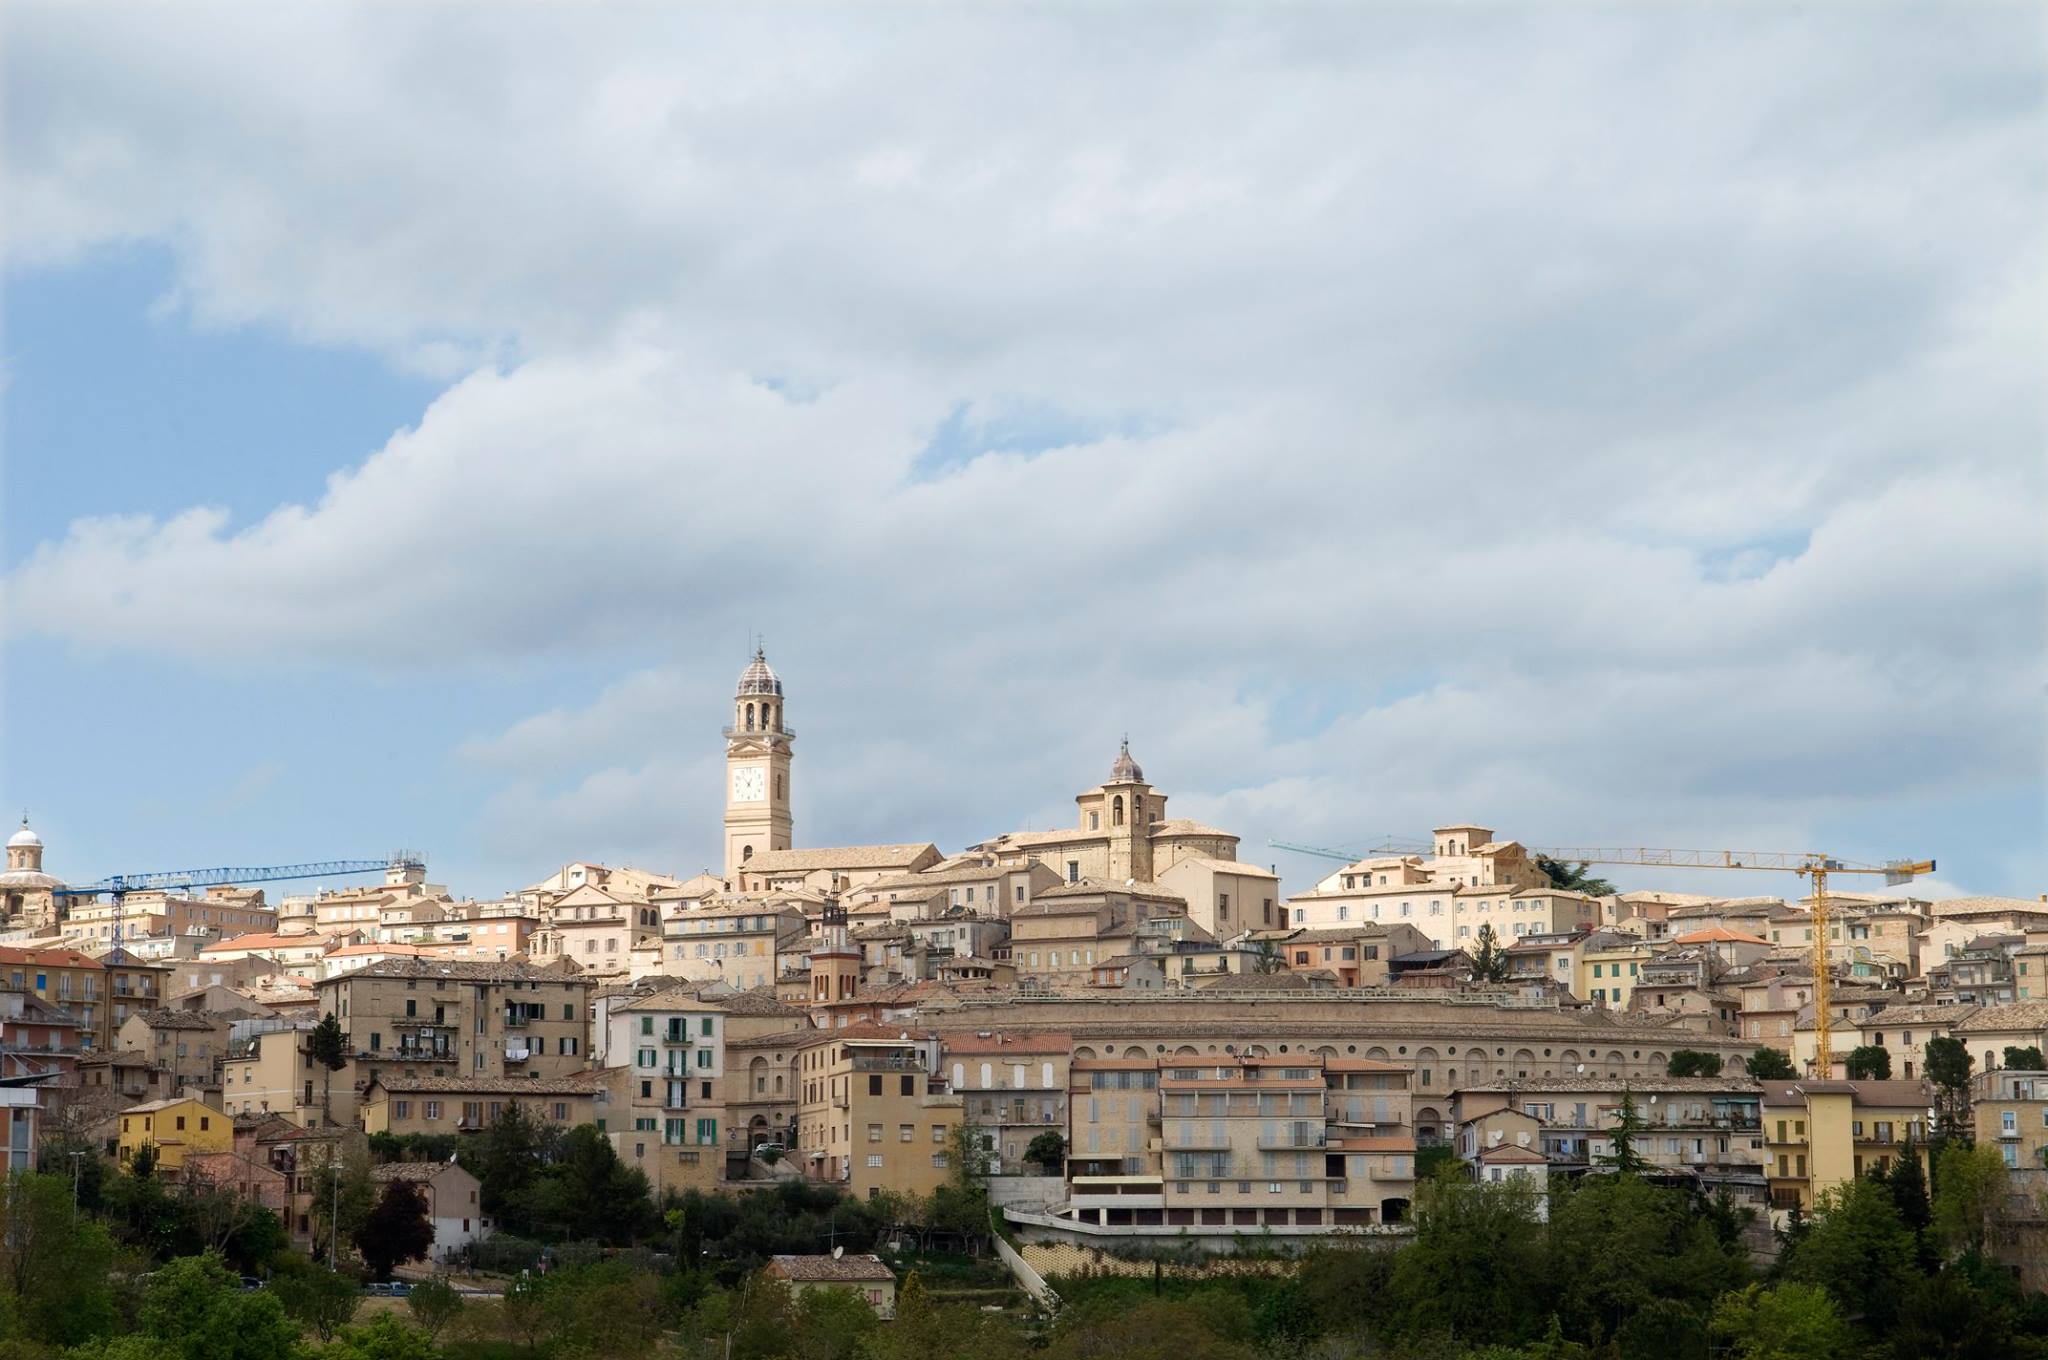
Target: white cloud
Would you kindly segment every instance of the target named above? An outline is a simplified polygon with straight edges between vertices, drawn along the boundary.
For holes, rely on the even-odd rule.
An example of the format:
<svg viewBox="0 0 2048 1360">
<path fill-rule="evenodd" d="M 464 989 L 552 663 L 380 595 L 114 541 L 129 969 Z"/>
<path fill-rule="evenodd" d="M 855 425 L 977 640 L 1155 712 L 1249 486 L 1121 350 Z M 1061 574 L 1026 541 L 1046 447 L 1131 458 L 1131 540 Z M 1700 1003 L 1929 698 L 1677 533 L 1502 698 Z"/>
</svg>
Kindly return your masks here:
<svg viewBox="0 0 2048 1360">
<path fill-rule="evenodd" d="M 77 523 L 8 578 L 12 634 L 215 655 L 253 639 L 297 657 L 384 671 L 572 658 L 621 676 L 590 703 L 470 737 L 463 756 L 508 781 L 476 834 L 505 848 L 582 835 L 654 863 L 706 853 L 717 782 L 699 778 L 744 633 L 762 627 L 799 683 L 806 825 L 845 838 L 975 837 L 1063 807 L 1128 726 L 1179 809 L 1263 834 L 1337 840 L 1454 815 L 1612 838 L 1830 836 L 1908 783 L 1963 798 L 2039 783 L 2042 585 L 2039 53 L 2021 14 L 1394 13 L 1311 10 L 1256 16 L 921 14 L 889 27 L 801 14 L 338 8 L 280 13 L 34 9 L 10 14 L 7 181 L 17 268 L 147 239 L 175 248 L 178 305 L 198 325 L 267 324 L 452 376 L 423 421 L 333 477 L 320 500 L 239 525 L 212 509 Z M 928 458 L 932 437 L 954 426 L 966 449 Z"/>
</svg>

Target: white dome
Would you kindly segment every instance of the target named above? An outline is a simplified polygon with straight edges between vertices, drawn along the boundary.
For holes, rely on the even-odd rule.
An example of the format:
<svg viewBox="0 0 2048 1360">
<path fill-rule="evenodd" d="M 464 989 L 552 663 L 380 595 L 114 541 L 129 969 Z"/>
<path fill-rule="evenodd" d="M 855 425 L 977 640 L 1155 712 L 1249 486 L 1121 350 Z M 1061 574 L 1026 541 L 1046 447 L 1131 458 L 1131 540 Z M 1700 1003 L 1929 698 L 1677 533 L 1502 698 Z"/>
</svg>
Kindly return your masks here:
<svg viewBox="0 0 2048 1360">
<path fill-rule="evenodd" d="M 38 835 L 30 829 L 25 816 L 20 829 L 10 837 L 7 843 L 7 848 L 41 847 L 43 843 Z"/>
</svg>

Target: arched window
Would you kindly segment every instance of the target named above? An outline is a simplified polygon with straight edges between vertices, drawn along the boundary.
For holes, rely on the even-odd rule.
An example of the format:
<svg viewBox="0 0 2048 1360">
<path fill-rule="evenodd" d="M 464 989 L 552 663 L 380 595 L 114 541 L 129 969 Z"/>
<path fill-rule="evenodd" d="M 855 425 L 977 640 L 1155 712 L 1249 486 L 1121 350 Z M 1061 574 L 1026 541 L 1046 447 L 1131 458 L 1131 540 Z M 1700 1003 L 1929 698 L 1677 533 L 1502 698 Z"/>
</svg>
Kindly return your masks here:
<svg viewBox="0 0 2048 1360">
<path fill-rule="evenodd" d="M 745 726 L 747 730 L 753 730 L 755 726 L 755 706 L 751 703 L 747 703 L 745 710 Z"/>
<path fill-rule="evenodd" d="M 1124 801 L 1122 795 L 1117 795 L 1113 797 L 1112 810 L 1112 826 L 1120 826 L 1124 824 Z"/>
</svg>

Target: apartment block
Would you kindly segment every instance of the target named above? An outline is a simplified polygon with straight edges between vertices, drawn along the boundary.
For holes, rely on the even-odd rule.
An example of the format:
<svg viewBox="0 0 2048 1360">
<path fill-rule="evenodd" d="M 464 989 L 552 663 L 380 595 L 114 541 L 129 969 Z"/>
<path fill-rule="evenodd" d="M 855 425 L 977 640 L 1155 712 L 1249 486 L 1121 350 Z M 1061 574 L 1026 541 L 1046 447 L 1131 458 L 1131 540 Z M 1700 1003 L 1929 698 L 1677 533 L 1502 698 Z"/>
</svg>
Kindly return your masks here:
<svg viewBox="0 0 2048 1360">
<path fill-rule="evenodd" d="M 169 1077 L 170 1089 L 175 1095 L 212 1085 L 227 1051 L 231 1022 L 228 1016 L 196 1011 L 156 1009 L 131 1015 L 116 1033 L 116 1049 L 141 1053 Z"/>
<path fill-rule="evenodd" d="M 132 1015 L 160 1007 L 169 968 L 114 951 L 96 958 L 70 948 L 0 948 L 0 988 L 27 993 L 70 1012 L 80 1023 L 80 1045 L 90 1051 L 109 1051 L 115 1048 L 114 1036 Z"/>
<path fill-rule="evenodd" d="M 1411 1069 L 1370 1059 L 1302 1057 L 1230 1057 L 1221 1062 L 1156 1058 L 1076 1059 L 1071 1068 L 1068 1220 L 1088 1230 L 1127 1228 L 1313 1233 L 1402 1221 L 1413 1195 L 1415 1141 L 1412 1122 Z"/>
<path fill-rule="evenodd" d="M 1066 1138 L 1070 1036 L 1063 1033 L 986 1033 L 947 1035 L 941 1046 L 941 1059 L 950 1090 L 961 1099 L 963 1117 L 980 1141 L 991 1171 L 1001 1174 L 1039 1174 L 1040 1168 L 1024 1161 L 1032 1140 L 1047 1132 Z"/>
<path fill-rule="evenodd" d="M 1708 1193 L 1724 1189 L 1740 1200 L 1761 1202 L 1765 1195 L 1765 1146 L 1760 1109 L 1762 1086 L 1748 1077 L 1615 1077 L 1577 1075 L 1476 1083 L 1462 1089 L 1457 1096 L 1457 1148 L 1467 1161 L 1491 1147 L 1512 1143 L 1542 1153 L 1550 1171 L 1576 1175 L 1593 1168 L 1614 1154 L 1614 1130 L 1622 1119 L 1624 1099 L 1630 1103 L 1641 1126 L 1632 1148 L 1655 1172 L 1689 1179 Z"/>
<path fill-rule="evenodd" d="M 221 1104 L 227 1114 L 245 1116 L 275 1115 L 307 1129 L 329 1125 L 353 1126 L 358 1114 L 359 1065 L 353 1057 L 333 1072 L 312 1058 L 309 1046 L 310 1028 L 296 1025 L 263 1031 L 232 1045 L 221 1067 Z"/>
<path fill-rule="evenodd" d="M 1810 1214 L 1818 1197 L 1833 1187 L 1860 1176 L 1873 1167 L 1888 1167 L 1911 1144 L 1925 1162 L 1931 1089 L 1920 1080 L 1857 1081 L 1815 1079 L 1795 1082 L 1763 1081 L 1761 1116 L 1766 1139 L 1767 1175 L 1772 1209 L 1783 1212 L 1796 1208 Z"/>
<path fill-rule="evenodd" d="M 318 1012 L 335 1014 L 348 1035 L 355 1060 L 366 1069 L 407 1076 L 544 1079 L 569 1076 L 588 1067 L 590 977 L 516 964 L 470 963 L 424 959 L 398 959 L 381 962 L 317 983 Z"/>
<path fill-rule="evenodd" d="M 838 1184 L 856 1196 L 869 1199 L 882 1192 L 929 1194 L 953 1175 L 953 1136 L 963 1119 L 961 1101 L 934 1072 L 936 1040 L 903 1037 L 900 1029 L 864 1024 L 808 1035 L 799 1051 L 798 1147 L 790 1153 L 811 1179 Z"/>
<path fill-rule="evenodd" d="M 2038 1170 L 2048 1166 L 2048 1073 L 2006 1069 L 1978 1074 L 1973 1081 L 1973 1115 L 1977 1144 L 1997 1147 L 2008 1168 Z"/>
<path fill-rule="evenodd" d="M 614 1100 L 604 1126 L 608 1132 L 632 1132 L 638 1142 L 706 1150 L 704 1161 L 715 1169 L 719 1156 L 725 1070 L 725 1013 L 678 986 L 607 1008 L 605 1049 Z"/>
</svg>

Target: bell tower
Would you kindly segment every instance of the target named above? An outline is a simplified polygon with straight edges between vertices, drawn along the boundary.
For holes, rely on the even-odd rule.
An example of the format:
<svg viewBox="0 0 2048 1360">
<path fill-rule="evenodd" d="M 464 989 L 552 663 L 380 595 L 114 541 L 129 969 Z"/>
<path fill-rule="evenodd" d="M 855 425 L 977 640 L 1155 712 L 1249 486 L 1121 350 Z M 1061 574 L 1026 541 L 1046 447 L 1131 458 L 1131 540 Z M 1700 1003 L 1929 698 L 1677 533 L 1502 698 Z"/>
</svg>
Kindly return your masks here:
<svg viewBox="0 0 2048 1360">
<path fill-rule="evenodd" d="M 1150 833 L 1154 804 L 1142 770 L 1130 753 L 1126 737 L 1114 762 L 1110 778 L 1102 788 L 1108 823 L 1107 877 L 1115 884 L 1128 879 L 1149 883 L 1153 872 Z"/>
<path fill-rule="evenodd" d="M 755 853 L 792 848 L 789 768 L 793 733 L 784 723 L 783 683 L 766 661 L 760 646 L 737 683 L 732 723 L 722 730 L 726 743 L 725 878 L 735 891 L 743 889 L 740 874 Z"/>
</svg>

